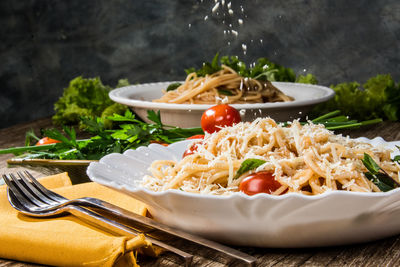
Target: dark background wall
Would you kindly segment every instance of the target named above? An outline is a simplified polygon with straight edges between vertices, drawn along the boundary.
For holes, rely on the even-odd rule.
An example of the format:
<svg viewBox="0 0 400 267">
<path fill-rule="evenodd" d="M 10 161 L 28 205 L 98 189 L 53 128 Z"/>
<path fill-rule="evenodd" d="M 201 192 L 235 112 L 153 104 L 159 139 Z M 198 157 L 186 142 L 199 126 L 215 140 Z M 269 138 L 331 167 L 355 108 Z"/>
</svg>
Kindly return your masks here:
<svg viewBox="0 0 400 267">
<path fill-rule="evenodd" d="M 329 1 L 307 0 L 253 0 L 231 1 L 233 15 L 229 15 L 227 7 L 229 1 L 219 7 L 218 14 L 211 11 L 215 4 L 214 0 L 115 0 L 71 0 L 65 1 L 43 0 L 1 0 L 0 5 L 0 128 L 53 114 L 53 104 L 58 98 L 70 80 L 77 76 L 92 77 L 99 76 L 105 84 L 115 85 L 119 78 L 128 78 L 131 83 L 177 80 L 185 77 L 184 69 L 193 66 L 199 66 L 205 60 L 209 61 L 218 52 L 223 55 L 237 55 L 249 64 L 260 57 L 266 57 L 285 66 L 293 68 L 297 73 L 310 72 L 317 76 L 320 83 L 326 85 L 347 81 L 363 81 L 379 73 L 390 73 L 396 80 L 400 81 L 400 0 L 360 1 L 335 0 Z M 232 29 L 238 32 L 237 36 L 223 32 Z M 244 55 L 243 44 L 248 47 Z M 243 20 L 243 25 L 238 22 L 239 18 Z"/>
</svg>

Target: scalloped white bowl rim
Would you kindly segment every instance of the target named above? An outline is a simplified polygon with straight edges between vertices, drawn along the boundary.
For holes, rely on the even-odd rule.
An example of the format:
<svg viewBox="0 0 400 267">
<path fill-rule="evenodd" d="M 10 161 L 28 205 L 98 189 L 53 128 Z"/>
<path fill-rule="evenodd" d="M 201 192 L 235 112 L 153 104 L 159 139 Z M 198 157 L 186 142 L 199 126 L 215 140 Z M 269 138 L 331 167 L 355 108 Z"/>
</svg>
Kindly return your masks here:
<svg viewBox="0 0 400 267">
<path fill-rule="evenodd" d="M 146 155 L 155 151 L 157 160 L 163 158 L 163 153 L 170 154 L 170 159 L 178 160 L 185 149 L 193 140 L 174 143 L 167 148 L 156 143 L 120 154 L 111 154 L 104 157 L 97 163 L 91 163 L 86 171 L 91 180 L 132 196 L 147 204 L 150 212 L 155 219 L 174 227 L 220 241 L 228 244 L 267 247 L 301 247 L 341 245 L 374 240 L 400 233 L 400 211 L 394 204 L 400 202 L 400 187 L 389 192 L 365 193 L 341 191 L 331 191 L 318 195 L 310 196 L 293 193 L 277 196 L 265 194 L 260 194 L 249 196 L 239 192 L 226 196 L 204 195 L 185 192 L 178 190 L 169 190 L 162 192 L 155 192 L 139 186 L 134 183 L 123 182 L 122 176 L 129 181 L 131 173 L 135 172 L 133 180 L 139 180 L 138 171 L 132 169 L 128 163 L 141 164 Z M 358 139 L 376 145 L 384 145 L 394 148 L 395 144 L 400 145 L 400 141 L 396 142 L 387 142 L 379 137 L 371 140 L 364 138 Z M 145 172 L 152 160 L 147 159 L 148 165 L 143 167 L 140 172 Z M 330 208 L 334 209 L 339 206 L 344 208 L 339 211 L 324 210 Z M 242 229 L 236 224 L 247 224 L 246 229 Z M 301 214 L 299 210 L 306 213 L 308 217 Z M 300 231 L 300 236 L 292 236 Z M 122 160 L 127 162 L 121 165 Z M 305 206 L 299 206 L 300 202 Z M 270 225 L 269 229 L 264 225 Z M 386 226 L 383 230 L 382 224 Z"/>
</svg>

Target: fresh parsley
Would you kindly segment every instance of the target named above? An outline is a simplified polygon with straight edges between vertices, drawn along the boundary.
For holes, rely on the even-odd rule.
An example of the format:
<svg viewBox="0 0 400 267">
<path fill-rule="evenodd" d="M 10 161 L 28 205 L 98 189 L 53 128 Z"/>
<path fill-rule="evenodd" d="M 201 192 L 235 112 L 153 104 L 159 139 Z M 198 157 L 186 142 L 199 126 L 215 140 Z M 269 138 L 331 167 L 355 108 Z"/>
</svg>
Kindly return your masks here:
<svg viewBox="0 0 400 267">
<path fill-rule="evenodd" d="M 153 123 L 146 123 L 136 118 L 135 114 L 128 110 L 123 114 L 114 114 L 106 118 L 106 120 L 117 126 L 112 129 L 107 128 L 105 119 L 100 117 L 81 117 L 81 125 L 86 132 L 92 136 L 88 139 L 77 139 L 77 134 L 73 128 L 64 126 L 62 130 L 52 129 L 43 130 L 42 135 L 61 141 L 61 143 L 37 146 L 31 144 L 36 143 L 40 139 L 32 131 L 28 131 L 25 143 L 26 146 L 9 148 L 0 150 L 0 154 L 13 154 L 20 157 L 29 158 L 66 159 L 84 159 L 93 160 L 98 159 L 110 153 L 120 153 L 130 149 L 135 149 L 140 146 L 145 146 L 153 142 L 170 144 L 179 141 L 184 140 L 188 137 L 203 133 L 202 128 L 181 128 L 163 124 L 159 112 L 148 110 L 148 118 Z M 325 124 L 326 128 L 331 130 L 338 129 L 355 128 L 361 126 L 380 122 L 380 119 L 360 122 L 348 119 L 348 117 L 340 115 L 340 111 L 334 111 L 312 120 L 313 123 Z M 258 167 L 263 162 L 256 159 L 250 159 L 243 162 L 236 175 L 235 179 L 244 173 Z M 399 156 L 393 159 L 399 161 Z M 305 125 L 308 122 L 300 122 Z"/>
<path fill-rule="evenodd" d="M 202 128 L 182 128 L 165 125 L 161 122 L 160 112 L 148 111 L 148 119 L 154 123 L 146 123 L 137 119 L 133 113 L 127 110 L 124 115 L 116 114 L 107 118 L 112 121 L 118 123 L 117 129 L 107 129 L 104 124 L 104 120 L 99 117 L 92 118 L 88 117 L 82 118 L 82 122 L 85 130 L 93 136 L 88 139 L 79 140 L 76 138 L 77 134 L 73 128 L 64 126 L 62 131 L 55 129 L 44 130 L 43 133 L 47 137 L 61 141 L 61 143 L 39 146 L 29 146 L 12 148 L 0 150 L 0 154 L 11 153 L 18 156 L 33 158 L 62 159 L 80 159 L 97 160 L 110 153 L 120 153 L 130 149 L 135 149 L 140 146 L 146 146 L 153 142 L 169 144 L 178 141 L 184 140 L 188 137 L 198 134 L 203 134 Z M 32 132 L 27 138 L 33 138 Z"/>
</svg>

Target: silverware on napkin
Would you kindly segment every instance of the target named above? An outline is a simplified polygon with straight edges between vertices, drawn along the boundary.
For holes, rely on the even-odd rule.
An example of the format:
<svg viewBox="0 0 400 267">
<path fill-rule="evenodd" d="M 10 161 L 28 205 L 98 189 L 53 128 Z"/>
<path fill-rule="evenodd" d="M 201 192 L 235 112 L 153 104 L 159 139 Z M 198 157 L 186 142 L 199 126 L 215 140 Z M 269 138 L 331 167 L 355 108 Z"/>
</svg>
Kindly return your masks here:
<svg viewBox="0 0 400 267">
<path fill-rule="evenodd" d="M 251 266 L 255 265 L 256 258 L 240 251 L 215 242 L 168 226 L 155 221 L 153 219 L 139 215 L 99 199 L 86 197 L 77 199 L 70 200 L 54 192 L 47 189 L 38 182 L 29 172 L 25 171 L 25 173 L 19 172 L 17 176 L 13 174 L 3 175 L 4 180 L 8 186 L 8 200 L 13 207 L 25 215 L 36 217 L 44 217 L 59 216 L 70 214 L 80 218 L 89 223 L 107 231 L 121 235 L 133 235 L 144 234 L 148 240 L 153 244 L 163 248 L 183 258 L 187 267 L 192 263 L 192 255 L 175 247 L 163 242 L 165 240 L 172 241 L 175 245 L 180 244 L 182 240 L 189 241 L 202 246 L 219 252 L 233 259 Z M 155 238 L 161 236 L 162 241 Z M 115 221 L 116 218 L 119 222 Z"/>
</svg>

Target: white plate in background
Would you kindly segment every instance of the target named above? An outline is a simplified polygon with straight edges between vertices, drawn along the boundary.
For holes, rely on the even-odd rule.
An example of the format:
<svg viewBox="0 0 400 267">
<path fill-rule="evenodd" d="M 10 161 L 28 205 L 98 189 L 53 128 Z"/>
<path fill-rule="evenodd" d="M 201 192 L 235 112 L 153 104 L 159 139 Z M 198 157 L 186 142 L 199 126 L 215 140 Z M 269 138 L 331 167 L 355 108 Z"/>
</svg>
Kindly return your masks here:
<svg viewBox="0 0 400 267">
<path fill-rule="evenodd" d="M 162 90 L 167 88 L 169 84 L 175 82 L 161 82 L 157 83 L 150 83 L 135 85 L 114 89 L 108 94 L 113 101 L 129 106 L 142 119 L 147 122 L 151 122 L 147 118 L 147 110 L 152 110 L 156 111 L 160 110 L 162 122 L 167 125 L 171 125 L 185 128 L 190 127 L 199 127 L 202 114 L 205 110 L 214 105 L 196 104 L 175 104 L 152 102 L 152 100 L 160 98 L 163 95 Z M 268 116 L 278 121 L 282 122 L 292 120 L 306 115 L 314 105 L 327 101 L 334 96 L 334 91 L 327 87 L 315 85 L 297 83 L 275 82 L 271 83 L 286 94 L 290 96 L 294 97 L 295 101 L 285 102 L 246 104 L 229 104 L 239 110 L 243 110 L 242 121 L 252 121 L 258 117 L 264 117 Z"/>
</svg>

